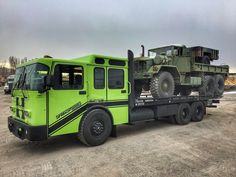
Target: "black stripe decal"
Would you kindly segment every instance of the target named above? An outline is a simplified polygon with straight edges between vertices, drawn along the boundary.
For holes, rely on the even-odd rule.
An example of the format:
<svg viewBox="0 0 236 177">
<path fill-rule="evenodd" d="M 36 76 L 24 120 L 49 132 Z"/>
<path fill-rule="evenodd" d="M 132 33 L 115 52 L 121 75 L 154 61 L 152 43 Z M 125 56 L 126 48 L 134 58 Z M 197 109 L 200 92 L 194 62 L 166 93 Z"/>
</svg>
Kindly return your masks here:
<svg viewBox="0 0 236 177">
<path fill-rule="evenodd" d="M 54 124 L 50 127 L 49 128 L 48 133 L 51 134 L 56 132 L 56 130 L 57 130 L 61 127 L 74 119 L 76 119 L 78 115 L 79 115 L 89 108 L 95 105 L 110 106 L 127 105 L 128 105 L 128 101 L 117 101 L 115 102 L 109 102 L 95 103 L 91 103 L 85 104 L 82 106 L 80 108 L 69 115 L 68 115 L 63 119 L 59 121 L 55 124 Z"/>
</svg>

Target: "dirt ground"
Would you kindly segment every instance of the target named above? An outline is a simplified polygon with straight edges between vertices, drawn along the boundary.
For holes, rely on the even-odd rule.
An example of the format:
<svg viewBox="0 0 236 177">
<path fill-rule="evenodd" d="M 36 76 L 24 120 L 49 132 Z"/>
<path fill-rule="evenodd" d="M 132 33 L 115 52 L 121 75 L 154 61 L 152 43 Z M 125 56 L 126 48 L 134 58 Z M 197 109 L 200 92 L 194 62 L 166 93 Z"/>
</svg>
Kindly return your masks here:
<svg viewBox="0 0 236 177">
<path fill-rule="evenodd" d="M 97 147 L 86 147 L 79 142 L 74 135 L 52 138 L 47 141 L 41 142 L 30 142 L 26 140 L 22 141 L 14 136 L 8 131 L 7 124 L 7 118 L 9 115 L 10 95 L 4 95 L 2 89 L 0 92 L 0 176 L 40 176 L 97 176 L 101 177 L 110 176 L 181 176 L 197 176 L 232 177 L 236 175 L 236 94 L 226 94 L 218 108 L 212 108 L 207 110 L 208 113 L 202 122 L 194 123 L 193 122 L 185 126 L 172 125 L 164 121 L 143 122 L 132 126 L 127 125 L 118 127 L 118 138 L 110 138 L 105 144 Z"/>
</svg>

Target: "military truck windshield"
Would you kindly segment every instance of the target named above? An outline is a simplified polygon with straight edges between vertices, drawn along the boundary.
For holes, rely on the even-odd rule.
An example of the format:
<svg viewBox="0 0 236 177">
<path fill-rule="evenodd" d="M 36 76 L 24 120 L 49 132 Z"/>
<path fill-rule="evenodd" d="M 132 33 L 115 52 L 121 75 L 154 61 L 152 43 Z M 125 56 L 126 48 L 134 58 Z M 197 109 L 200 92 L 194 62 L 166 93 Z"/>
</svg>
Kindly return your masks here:
<svg viewBox="0 0 236 177">
<path fill-rule="evenodd" d="M 15 85 L 16 83 L 16 88 L 19 88 L 27 90 L 36 90 L 43 84 L 44 80 L 44 76 L 48 75 L 49 69 L 49 67 L 45 65 L 39 63 L 35 63 L 24 67 L 19 68 L 16 70 L 16 74 L 14 82 Z"/>
</svg>

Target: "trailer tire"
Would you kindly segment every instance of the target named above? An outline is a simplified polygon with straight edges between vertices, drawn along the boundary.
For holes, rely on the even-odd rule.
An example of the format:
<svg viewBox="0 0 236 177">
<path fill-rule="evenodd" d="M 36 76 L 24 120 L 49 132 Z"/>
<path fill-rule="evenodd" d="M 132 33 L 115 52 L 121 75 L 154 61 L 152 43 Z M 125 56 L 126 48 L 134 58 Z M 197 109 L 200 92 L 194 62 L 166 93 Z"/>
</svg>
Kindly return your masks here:
<svg viewBox="0 0 236 177">
<path fill-rule="evenodd" d="M 88 146 L 95 146 L 103 144 L 107 139 L 110 135 L 112 130 L 112 122 L 110 117 L 104 110 L 98 109 L 94 109 L 85 115 L 85 116 L 81 121 L 80 123 L 78 136 L 81 142 L 84 144 Z"/>
<path fill-rule="evenodd" d="M 215 88 L 215 81 L 213 77 L 208 75 L 209 76 L 205 76 L 205 78 L 204 78 L 202 87 L 199 88 L 199 95 L 202 96 L 207 96 L 212 97 L 214 96 Z"/>
<path fill-rule="evenodd" d="M 150 91 L 154 99 L 155 98 L 167 98 L 173 96 L 175 88 L 175 85 L 174 80 L 172 75 L 168 72 L 163 71 L 163 72 L 158 73 L 158 74 L 153 76 L 150 83 Z"/>
<path fill-rule="evenodd" d="M 222 75 L 218 74 L 216 75 L 215 76 L 215 96 L 218 97 L 223 95 L 224 91 L 224 86 L 225 88 L 224 81 L 224 77 Z"/>
<path fill-rule="evenodd" d="M 191 106 L 191 111 L 192 117 L 191 115 L 191 120 L 195 122 L 198 122 L 203 120 L 205 110 L 204 109 L 204 104 L 201 102 L 194 102 Z"/>
<path fill-rule="evenodd" d="M 183 103 L 179 105 L 178 110 L 176 117 L 176 123 L 180 125 L 184 125 L 188 124 L 191 120 L 191 109 L 189 104 L 187 103 Z"/>
</svg>

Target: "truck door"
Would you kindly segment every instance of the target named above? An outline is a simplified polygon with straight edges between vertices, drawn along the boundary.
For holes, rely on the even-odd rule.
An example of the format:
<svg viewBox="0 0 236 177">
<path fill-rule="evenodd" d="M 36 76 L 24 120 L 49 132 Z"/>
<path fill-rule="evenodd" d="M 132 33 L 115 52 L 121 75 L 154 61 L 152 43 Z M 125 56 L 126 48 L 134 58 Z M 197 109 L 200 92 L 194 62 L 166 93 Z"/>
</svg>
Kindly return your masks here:
<svg viewBox="0 0 236 177">
<path fill-rule="evenodd" d="M 128 100 L 128 76 L 127 69 L 125 68 L 119 68 L 111 67 L 107 67 L 107 99 L 108 101 L 121 100 Z"/>
<path fill-rule="evenodd" d="M 102 102 L 107 100 L 106 89 L 106 80 L 105 82 L 106 74 L 106 67 L 98 66 L 88 66 L 88 71 L 89 75 L 88 80 L 88 97 L 89 101 L 100 101 Z"/>
<path fill-rule="evenodd" d="M 68 133 L 73 133 L 78 131 L 78 124 L 71 124 L 68 126 L 66 126 L 70 123 L 76 120 L 81 113 L 79 112 L 82 106 L 87 103 L 87 87 L 86 83 L 87 83 L 86 73 L 86 69 L 85 65 L 80 64 L 78 65 L 74 64 L 60 63 L 54 62 L 54 70 L 52 74 L 54 77 L 54 85 L 52 89 L 48 93 L 48 109 L 49 111 L 48 116 L 49 118 L 48 123 L 49 127 L 48 132 L 49 136 L 54 135 L 58 135 Z"/>
</svg>

